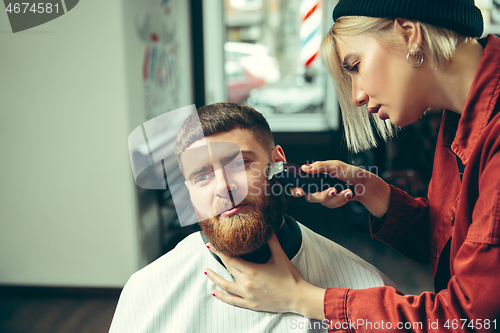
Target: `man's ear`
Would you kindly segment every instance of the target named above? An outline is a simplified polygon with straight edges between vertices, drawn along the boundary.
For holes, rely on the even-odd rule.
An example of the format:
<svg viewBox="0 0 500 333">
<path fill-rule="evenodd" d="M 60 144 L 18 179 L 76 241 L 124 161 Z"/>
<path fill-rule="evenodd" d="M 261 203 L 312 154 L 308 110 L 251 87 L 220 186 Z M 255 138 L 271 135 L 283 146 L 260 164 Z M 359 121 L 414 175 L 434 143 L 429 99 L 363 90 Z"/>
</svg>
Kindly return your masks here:
<svg viewBox="0 0 500 333">
<path fill-rule="evenodd" d="M 191 195 L 191 190 L 189 182 L 186 180 L 185 179 L 184 183 L 186 187 L 187 188 L 190 195 Z"/>
<path fill-rule="evenodd" d="M 285 161 L 286 163 L 286 158 L 282 147 L 280 145 L 276 145 L 272 153 L 272 162 L 275 163 L 281 161 Z"/>
<path fill-rule="evenodd" d="M 423 43 L 422 34 L 422 29 L 420 23 L 416 21 L 406 19 L 396 18 L 394 21 L 394 29 L 396 34 L 398 38 L 402 38 L 409 52 L 413 52 L 415 54 L 417 49 L 422 47 L 422 41 Z"/>
</svg>

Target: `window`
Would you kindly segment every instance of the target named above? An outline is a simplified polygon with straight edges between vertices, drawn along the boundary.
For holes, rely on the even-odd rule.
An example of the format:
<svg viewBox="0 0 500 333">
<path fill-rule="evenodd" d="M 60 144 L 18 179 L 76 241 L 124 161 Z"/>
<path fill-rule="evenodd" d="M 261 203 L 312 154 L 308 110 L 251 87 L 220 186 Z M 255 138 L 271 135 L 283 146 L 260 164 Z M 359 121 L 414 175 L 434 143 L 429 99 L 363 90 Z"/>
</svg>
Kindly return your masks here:
<svg viewBox="0 0 500 333">
<path fill-rule="evenodd" d="M 224 32 L 223 51 L 227 100 L 248 105 L 263 113 L 270 124 L 273 131 L 323 131 L 338 128 L 338 109 L 335 91 L 327 70 L 319 54 L 320 43 L 333 22 L 331 18 L 331 11 L 337 1 L 331 0 L 225 0 L 223 11 Z"/>
</svg>

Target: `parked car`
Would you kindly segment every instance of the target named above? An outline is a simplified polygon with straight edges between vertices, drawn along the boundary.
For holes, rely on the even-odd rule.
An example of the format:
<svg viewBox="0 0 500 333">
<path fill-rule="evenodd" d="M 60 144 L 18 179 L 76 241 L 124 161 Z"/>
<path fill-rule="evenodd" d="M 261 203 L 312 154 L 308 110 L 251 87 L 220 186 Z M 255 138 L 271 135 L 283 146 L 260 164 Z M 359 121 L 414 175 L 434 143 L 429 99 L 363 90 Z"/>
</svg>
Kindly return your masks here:
<svg viewBox="0 0 500 333">
<path fill-rule="evenodd" d="M 237 42 L 226 42 L 224 46 L 226 61 L 237 61 L 251 74 L 256 77 L 263 79 L 268 84 L 274 84 L 279 82 L 281 77 L 279 67 L 279 63 L 277 59 L 269 55 L 269 51 L 267 47 L 261 44 L 257 44 Z"/>
<path fill-rule="evenodd" d="M 229 60 L 225 62 L 226 83 L 228 88 L 228 102 L 241 103 L 246 101 L 249 96 L 251 91 L 256 88 L 264 86 L 267 83 L 261 78 L 253 76 L 250 72 L 243 67 L 238 61 Z"/>
<path fill-rule="evenodd" d="M 318 75 L 313 82 L 306 82 L 303 75 L 299 75 L 272 86 L 267 86 L 255 89 L 251 91 L 250 96 L 247 101 L 248 105 L 263 113 L 280 113 L 284 114 L 293 113 L 311 113 L 320 112 L 324 102 L 325 88 L 325 81 L 323 75 Z"/>
</svg>

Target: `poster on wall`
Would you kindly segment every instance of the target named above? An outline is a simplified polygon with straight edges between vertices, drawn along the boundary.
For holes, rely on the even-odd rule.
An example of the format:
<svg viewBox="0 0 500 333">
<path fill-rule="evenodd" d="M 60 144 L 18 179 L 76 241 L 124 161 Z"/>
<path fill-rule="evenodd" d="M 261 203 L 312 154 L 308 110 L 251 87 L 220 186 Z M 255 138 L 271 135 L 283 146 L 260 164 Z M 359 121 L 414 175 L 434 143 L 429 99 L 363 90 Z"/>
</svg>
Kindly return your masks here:
<svg viewBox="0 0 500 333">
<path fill-rule="evenodd" d="M 146 11 L 136 18 L 136 30 L 137 34 L 144 45 L 142 68 L 141 68 L 144 93 L 144 106 L 146 119 L 150 119 L 167 111 L 176 109 L 180 107 L 179 90 L 182 86 L 180 71 L 179 56 L 179 37 L 178 26 L 175 22 L 185 13 L 179 13 L 180 9 L 177 5 L 180 1 L 172 0 L 154 0 L 147 2 L 147 7 Z"/>
</svg>

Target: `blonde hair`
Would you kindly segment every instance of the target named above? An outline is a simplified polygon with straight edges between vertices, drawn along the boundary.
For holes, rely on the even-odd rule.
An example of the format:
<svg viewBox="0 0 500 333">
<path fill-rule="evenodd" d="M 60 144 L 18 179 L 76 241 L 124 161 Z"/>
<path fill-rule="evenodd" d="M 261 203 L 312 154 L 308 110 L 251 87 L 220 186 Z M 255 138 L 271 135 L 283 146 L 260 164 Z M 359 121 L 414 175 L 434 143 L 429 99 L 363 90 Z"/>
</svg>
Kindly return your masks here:
<svg viewBox="0 0 500 333">
<path fill-rule="evenodd" d="M 382 43 L 388 46 L 396 45 L 392 34 L 389 34 L 394 24 L 394 20 L 385 18 L 377 18 L 358 16 L 346 16 L 338 19 L 327 34 L 321 45 L 321 52 L 337 89 L 342 114 L 347 147 L 352 151 L 357 152 L 377 146 L 377 140 L 371 122 L 372 122 L 381 138 L 386 141 L 397 133 L 399 129 L 388 120 L 383 121 L 375 114 L 369 114 L 366 105 L 358 107 L 351 103 L 352 89 L 351 77 L 343 66 L 337 50 L 336 38 L 344 35 L 354 35 L 362 33 L 369 33 Z M 423 42 L 421 48 L 422 52 L 431 65 L 436 68 L 443 68 L 448 64 L 460 43 L 469 41 L 470 37 L 465 37 L 449 30 L 420 22 L 422 29 Z"/>
</svg>

